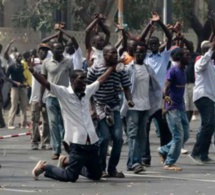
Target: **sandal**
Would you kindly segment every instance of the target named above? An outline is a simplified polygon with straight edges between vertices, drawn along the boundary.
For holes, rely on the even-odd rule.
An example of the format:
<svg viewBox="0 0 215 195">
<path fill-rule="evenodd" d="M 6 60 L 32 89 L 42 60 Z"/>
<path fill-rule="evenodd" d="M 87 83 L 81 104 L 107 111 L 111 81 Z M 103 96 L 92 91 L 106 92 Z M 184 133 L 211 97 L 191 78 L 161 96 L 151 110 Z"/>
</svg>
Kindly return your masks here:
<svg viewBox="0 0 215 195">
<path fill-rule="evenodd" d="M 165 165 L 163 168 L 166 170 L 179 171 L 183 170 L 181 169 L 183 168 L 177 167 L 177 166 L 173 164 L 174 165 Z"/>
</svg>

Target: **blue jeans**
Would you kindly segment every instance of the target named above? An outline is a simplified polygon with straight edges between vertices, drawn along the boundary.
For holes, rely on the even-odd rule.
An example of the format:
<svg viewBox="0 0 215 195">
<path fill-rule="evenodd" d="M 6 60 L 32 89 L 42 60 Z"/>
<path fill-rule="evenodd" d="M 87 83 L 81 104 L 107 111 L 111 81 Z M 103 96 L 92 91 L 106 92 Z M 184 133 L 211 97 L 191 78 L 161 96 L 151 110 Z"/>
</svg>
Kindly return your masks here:
<svg viewBox="0 0 215 195">
<path fill-rule="evenodd" d="M 148 111 L 142 111 L 132 110 L 128 110 L 126 120 L 127 118 L 127 127 L 128 141 L 129 151 L 128 155 L 127 168 L 130 169 L 134 168 L 137 165 L 142 163 L 142 157 L 143 153 L 146 143 L 146 129 L 148 117 Z"/>
<path fill-rule="evenodd" d="M 123 135 L 122 128 L 122 123 L 119 111 L 114 111 L 114 120 L 115 122 L 113 126 L 108 126 L 108 124 L 106 122 L 106 118 L 103 119 L 98 122 L 98 126 L 97 130 L 99 138 L 99 144 L 100 148 L 99 150 L 101 161 L 102 171 L 105 171 L 106 169 L 106 163 L 107 151 L 110 137 L 113 143 L 112 149 L 110 157 L 107 171 L 111 174 L 116 172 L 116 166 L 117 166 L 120 159 L 121 149 L 123 144 L 123 140 L 122 135 Z"/>
<path fill-rule="evenodd" d="M 210 99 L 206 97 L 203 97 L 194 102 L 200 114 L 201 118 L 201 125 L 200 130 L 198 134 L 197 139 L 192 151 L 192 155 L 195 157 L 200 157 L 203 161 L 207 159 L 213 133 L 214 133 L 215 123 L 214 118 L 215 120 L 215 115 L 214 102 Z"/>
<path fill-rule="evenodd" d="M 172 140 L 166 145 L 161 147 L 160 152 L 167 157 L 165 162 L 163 163 L 166 165 L 174 165 L 178 158 L 179 158 L 181 149 L 183 145 L 189 138 L 189 122 L 185 111 L 182 111 L 174 109 L 175 110 L 172 110 L 168 111 L 166 116 L 167 118 L 167 122 L 172 135 Z"/>
<path fill-rule="evenodd" d="M 47 97 L 46 100 L 46 105 L 49 122 L 50 134 L 51 142 L 53 149 L 54 154 L 60 154 L 61 152 L 61 143 L 64 136 L 64 132 L 63 123 L 60 106 L 58 101 L 57 98 L 53 97 Z"/>
<path fill-rule="evenodd" d="M 45 168 L 45 177 L 46 177 L 61 181 L 68 181 L 75 182 L 78 178 L 80 174 L 90 179 L 94 180 L 98 180 L 100 179 L 102 174 L 98 153 L 98 147 L 96 144 L 90 145 L 86 145 L 70 144 L 70 146 L 68 146 L 69 151 L 69 159 L 68 166 L 64 169 L 51 165 L 46 165 Z"/>
</svg>

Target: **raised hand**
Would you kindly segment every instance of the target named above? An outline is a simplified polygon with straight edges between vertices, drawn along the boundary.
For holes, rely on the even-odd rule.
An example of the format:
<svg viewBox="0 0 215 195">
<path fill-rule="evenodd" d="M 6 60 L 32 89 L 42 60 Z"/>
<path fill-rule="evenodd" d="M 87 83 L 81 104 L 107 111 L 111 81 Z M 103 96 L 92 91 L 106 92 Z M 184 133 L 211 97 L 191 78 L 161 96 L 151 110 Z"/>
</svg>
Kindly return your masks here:
<svg viewBox="0 0 215 195">
<path fill-rule="evenodd" d="M 9 43 L 9 44 L 13 44 L 16 40 L 17 39 L 12 39 Z"/>
<path fill-rule="evenodd" d="M 160 21 L 161 18 L 160 17 L 157 12 L 152 12 L 152 16 L 151 21 L 156 22 Z"/>
<path fill-rule="evenodd" d="M 116 28 L 119 30 L 124 30 L 124 27 L 119 24 L 116 24 Z"/>
<path fill-rule="evenodd" d="M 176 33 L 180 32 L 182 28 L 182 26 L 180 22 L 176 22 L 176 23 L 173 28 Z"/>
</svg>

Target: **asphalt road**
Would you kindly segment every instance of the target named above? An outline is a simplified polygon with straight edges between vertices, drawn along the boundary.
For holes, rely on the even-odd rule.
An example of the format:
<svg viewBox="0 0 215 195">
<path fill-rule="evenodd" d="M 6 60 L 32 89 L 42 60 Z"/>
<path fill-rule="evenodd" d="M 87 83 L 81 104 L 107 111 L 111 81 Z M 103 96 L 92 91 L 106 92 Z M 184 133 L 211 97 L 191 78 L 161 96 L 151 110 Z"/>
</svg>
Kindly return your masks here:
<svg viewBox="0 0 215 195">
<path fill-rule="evenodd" d="M 152 166 L 146 169 L 146 171 L 140 174 L 136 175 L 131 172 L 126 172 L 127 150 L 127 146 L 124 144 L 120 162 L 117 169 L 125 173 L 126 177 L 122 179 L 103 179 L 98 182 L 94 182 L 82 177 L 75 183 L 54 181 L 41 176 L 38 182 L 33 180 L 31 173 L 33 167 L 34 167 L 38 160 L 45 160 L 50 163 L 57 164 L 57 162 L 50 159 L 51 155 L 51 151 L 33 151 L 30 149 L 31 141 L 29 136 L 24 136 L 0 140 L 0 163 L 2 167 L 0 170 L 0 195 L 39 194 L 44 195 L 48 194 L 57 195 L 110 195 L 182 195 L 202 194 L 215 195 L 215 166 L 213 165 L 202 166 L 194 165 L 187 155 L 181 155 L 177 164 L 183 168 L 182 172 L 167 171 L 163 169 L 158 156 L 156 150 L 159 145 L 159 138 L 156 137 L 154 129 L 152 129 L 151 134 Z M 199 121 L 195 121 L 191 123 L 191 137 L 185 147 L 187 149 L 191 151 L 194 143 Z M 4 135 L 21 133 L 26 132 L 26 130 L 20 129 L 12 130 L 0 129 L 0 136 Z M 210 151 L 211 155 L 210 156 L 215 159 L 215 148 L 211 145 Z"/>
</svg>

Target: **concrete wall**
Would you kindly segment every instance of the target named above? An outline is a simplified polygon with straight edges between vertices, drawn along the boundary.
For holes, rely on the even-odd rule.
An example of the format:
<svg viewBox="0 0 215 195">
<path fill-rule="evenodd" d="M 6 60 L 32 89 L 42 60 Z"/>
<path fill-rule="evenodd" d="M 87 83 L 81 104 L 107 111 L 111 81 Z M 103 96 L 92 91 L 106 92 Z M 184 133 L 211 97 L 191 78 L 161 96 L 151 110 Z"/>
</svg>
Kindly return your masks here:
<svg viewBox="0 0 215 195">
<path fill-rule="evenodd" d="M 0 42 L 3 46 L 4 47 L 8 44 L 10 40 L 15 39 L 16 39 L 16 41 L 13 46 L 16 46 L 20 52 L 34 48 L 38 47 L 37 46 L 41 41 L 41 36 L 40 32 L 36 32 L 31 30 L 26 29 L 14 28 L 0 28 Z M 66 31 L 70 34 L 74 36 L 77 40 L 84 53 L 85 53 L 85 48 L 84 44 L 85 36 L 85 32 L 73 31 Z M 189 40 L 194 42 L 194 46 L 196 46 L 197 41 L 197 37 L 196 36 L 192 30 L 191 30 L 187 33 L 185 33 L 185 37 Z M 116 33 L 112 33 L 110 42 L 114 45 L 117 41 L 118 37 Z M 155 32 L 155 34 L 154 35 L 158 37 L 162 40 L 163 34 L 160 32 Z"/>
</svg>

